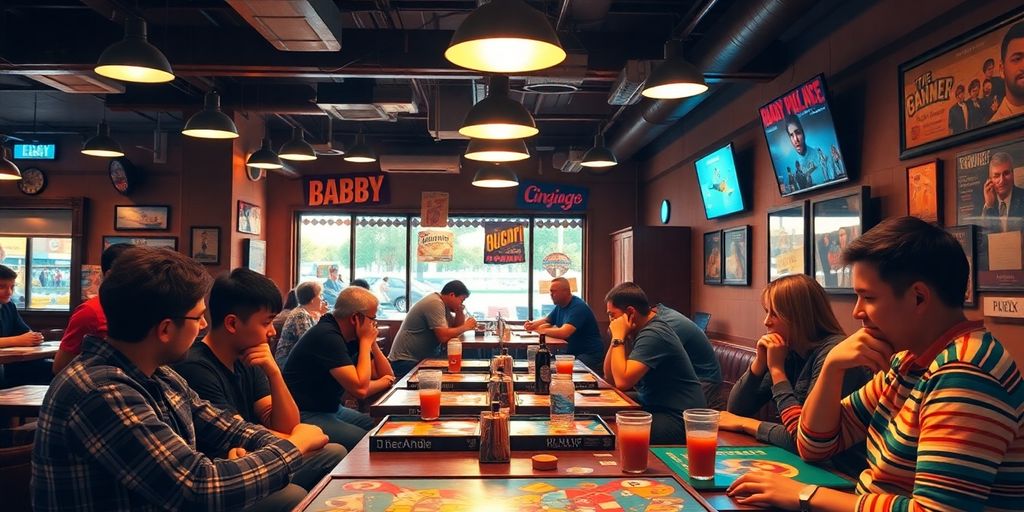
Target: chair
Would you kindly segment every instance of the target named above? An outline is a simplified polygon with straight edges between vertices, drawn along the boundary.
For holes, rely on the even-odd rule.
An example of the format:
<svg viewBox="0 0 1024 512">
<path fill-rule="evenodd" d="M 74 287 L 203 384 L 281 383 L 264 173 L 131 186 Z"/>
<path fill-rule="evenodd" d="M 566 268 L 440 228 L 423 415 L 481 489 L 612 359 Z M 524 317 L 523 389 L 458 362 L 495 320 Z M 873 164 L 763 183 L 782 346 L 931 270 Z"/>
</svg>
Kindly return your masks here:
<svg viewBox="0 0 1024 512">
<path fill-rule="evenodd" d="M 31 457 L 33 446 L 32 438 L 35 430 L 35 423 L 15 429 L 0 431 L 0 477 L 0 494 L 3 498 L 4 510 L 15 511 L 31 511 L 31 492 L 30 488 L 31 468 Z"/>
<path fill-rule="evenodd" d="M 516 306 L 516 310 L 517 320 L 529 320 L 529 308 L 525 306 Z"/>
<path fill-rule="evenodd" d="M 706 332 L 710 320 L 711 314 L 706 312 L 695 312 L 693 316 L 692 320 L 702 331 Z"/>
</svg>

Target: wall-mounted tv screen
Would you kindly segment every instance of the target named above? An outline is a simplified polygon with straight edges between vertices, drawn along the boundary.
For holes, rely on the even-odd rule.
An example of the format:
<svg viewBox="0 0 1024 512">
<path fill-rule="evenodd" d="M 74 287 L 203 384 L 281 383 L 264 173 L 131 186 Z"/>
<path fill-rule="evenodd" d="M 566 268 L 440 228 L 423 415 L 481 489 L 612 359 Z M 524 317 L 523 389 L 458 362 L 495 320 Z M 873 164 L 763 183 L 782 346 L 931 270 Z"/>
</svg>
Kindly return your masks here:
<svg viewBox="0 0 1024 512">
<path fill-rule="evenodd" d="M 745 207 L 740 187 L 731 143 L 697 160 L 695 165 L 699 187 L 704 206 L 706 217 L 712 219 L 743 211 Z"/>
<path fill-rule="evenodd" d="M 847 181 L 849 176 L 839 145 L 829 104 L 827 91 L 823 76 L 819 75 L 763 106 L 759 111 L 779 190 L 783 197 Z"/>
<path fill-rule="evenodd" d="M 13 159 L 22 160 L 54 160 L 56 157 L 56 144 L 50 143 L 38 144 L 40 143 L 26 144 L 17 143 L 13 145 Z"/>
</svg>

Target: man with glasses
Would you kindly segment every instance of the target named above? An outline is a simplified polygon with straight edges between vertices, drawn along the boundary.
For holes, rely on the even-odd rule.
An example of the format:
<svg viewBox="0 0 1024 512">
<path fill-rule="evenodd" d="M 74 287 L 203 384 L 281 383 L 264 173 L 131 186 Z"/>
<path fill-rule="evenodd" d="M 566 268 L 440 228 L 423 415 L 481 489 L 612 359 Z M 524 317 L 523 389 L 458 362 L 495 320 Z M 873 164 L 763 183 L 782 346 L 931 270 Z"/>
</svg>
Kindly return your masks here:
<svg viewBox="0 0 1024 512">
<path fill-rule="evenodd" d="M 370 417 L 340 404 L 346 392 L 356 399 L 364 399 L 387 389 L 396 381 L 391 366 L 376 342 L 377 334 L 376 316 L 379 304 L 373 293 L 360 287 L 350 286 L 341 291 L 332 311 L 322 316 L 318 323 L 304 334 L 294 346 L 285 364 L 284 377 L 299 408 L 301 421 L 320 426 L 332 442 L 342 444 L 350 451 L 375 423 Z"/>
</svg>

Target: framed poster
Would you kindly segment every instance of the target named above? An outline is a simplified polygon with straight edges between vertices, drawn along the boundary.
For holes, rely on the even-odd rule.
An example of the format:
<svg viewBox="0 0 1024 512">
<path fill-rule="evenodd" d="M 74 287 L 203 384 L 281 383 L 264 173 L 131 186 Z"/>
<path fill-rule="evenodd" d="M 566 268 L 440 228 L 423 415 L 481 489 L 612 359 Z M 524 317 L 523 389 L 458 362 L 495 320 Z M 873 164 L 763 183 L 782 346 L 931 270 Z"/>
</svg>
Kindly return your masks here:
<svg viewBox="0 0 1024 512">
<path fill-rule="evenodd" d="M 134 205 L 115 205 L 114 226 L 115 231 L 136 230 L 169 230 L 169 217 L 170 207 L 165 205 L 138 206 Z"/>
<path fill-rule="evenodd" d="M 704 233 L 704 284 L 722 285 L 722 230 Z"/>
<path fill-rule="evenodd" d="M 729 285 L 748 286 L 750 282 L 750 266 L 751 256 L 749 248 L 750 232 L 750 225 L 727 229 L 722 232 L 724 263 L 723 284 Z"/>
<path fill-rule="evenodd" d="M 807 239 L 808 227 L 807 202 L 803 201 L 798 203 L 768 210 L 768 234 L 767 238 L 768 258 L 768 278 L 769 282 L 786 275 L 807 273 Z"/>
<path fill-rule="evenodd" d="M 870 205 L 870 187 L 864 186 L 811 201 L 812 243 L 813 276 L 827 292 L 837 294 L 853 294 L 851 268 L 842 264 L 841 254 L 847 245 L 871 227 L 869 223 L 872 217 L 866 213 Z"/>
<path fill-rule="evenodd" d="M 254 204 L 239 200 L 237 210 L 237 231 L 242 233 L 259 235 L 261 231 L 261 208 Z"/>
<path fill-rule="evenodd" d="M 219 244 L 220 240 L 220 228 L 212 226 L 193 226 L 191 229 L 191 257 L 201 264 L 220 264 Z"/>
<path fill-rule="evenodd" d="M 907 168 L 907 193 L 908 215 L 916 217 L 928 222 L 941 225 L 941 210 L 942 200 L 941 161 L 933 160 Z"/>
<path fill-rule="evenodd" d="M 975 265 L 975 250 L 976 226 L 972 225 L 965 225 L 946 228 L 946 231 L 953 235 L 960 244 L 964 251 L 968 262 L 969 268 L 967 288 L 965 294 L 964 307 L 977 307 L 977 301 L 975 291 L 976 276 Z"/>
<path fill-rule="evenodd" d="M 243 239 L 243 245 L 244 265 L 251 270 L 265 275 L 266 265 L 266 241 L 253 239 Z"/>
<path fill-rule="evenodd" d="M 164 248 L 168 248 L 177 251 L 177 237 L 162 237 L 140 236 L 102 236 L 102 244 L 104 250 L 111 245 L 119 243 L 124 243 L 133 245 Z"/>
<path fill-rule="evenodd" d="M 1019 85 L 1020 55 L 1024 50 L 1024 9 L 1017 9 L 900 65 L 898 71 L 900 102 L 900 159 L 907 159 L 1009 130 L 1024 125 L 1024 88 Z"/>
</svg>

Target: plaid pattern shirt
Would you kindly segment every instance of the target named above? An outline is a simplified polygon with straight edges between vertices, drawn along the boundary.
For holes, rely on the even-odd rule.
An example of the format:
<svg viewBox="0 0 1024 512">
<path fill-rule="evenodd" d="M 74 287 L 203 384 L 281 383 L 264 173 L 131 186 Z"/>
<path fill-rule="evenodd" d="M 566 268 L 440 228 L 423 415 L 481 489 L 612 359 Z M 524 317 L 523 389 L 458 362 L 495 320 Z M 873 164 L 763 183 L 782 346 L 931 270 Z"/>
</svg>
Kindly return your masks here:
<svg viewBox="0 0 1024 512">
<path fill-rule="evenodd" d="M 32 486 L 33 506 L 36 511 L 67 510 L 127 511 L 192 509 L 238 510 L 284 487 L 303 461 L 300 452 L 291 442 L 278 438 L 262 427 L 242 421 L 215 408 L 197 396 L 177 373 L 167 367 L 161 367 L 150 377 L 145 376 L 125 356 L 98 338 L 86 337 L 82 356 L 74 360 L 51 384 L 40 412 L 32 462 Z M 232 447 L 243 447 L 249 455 L 233 460 L 209 457 L 204 454 L 224 454 Z"/>
</svg>

